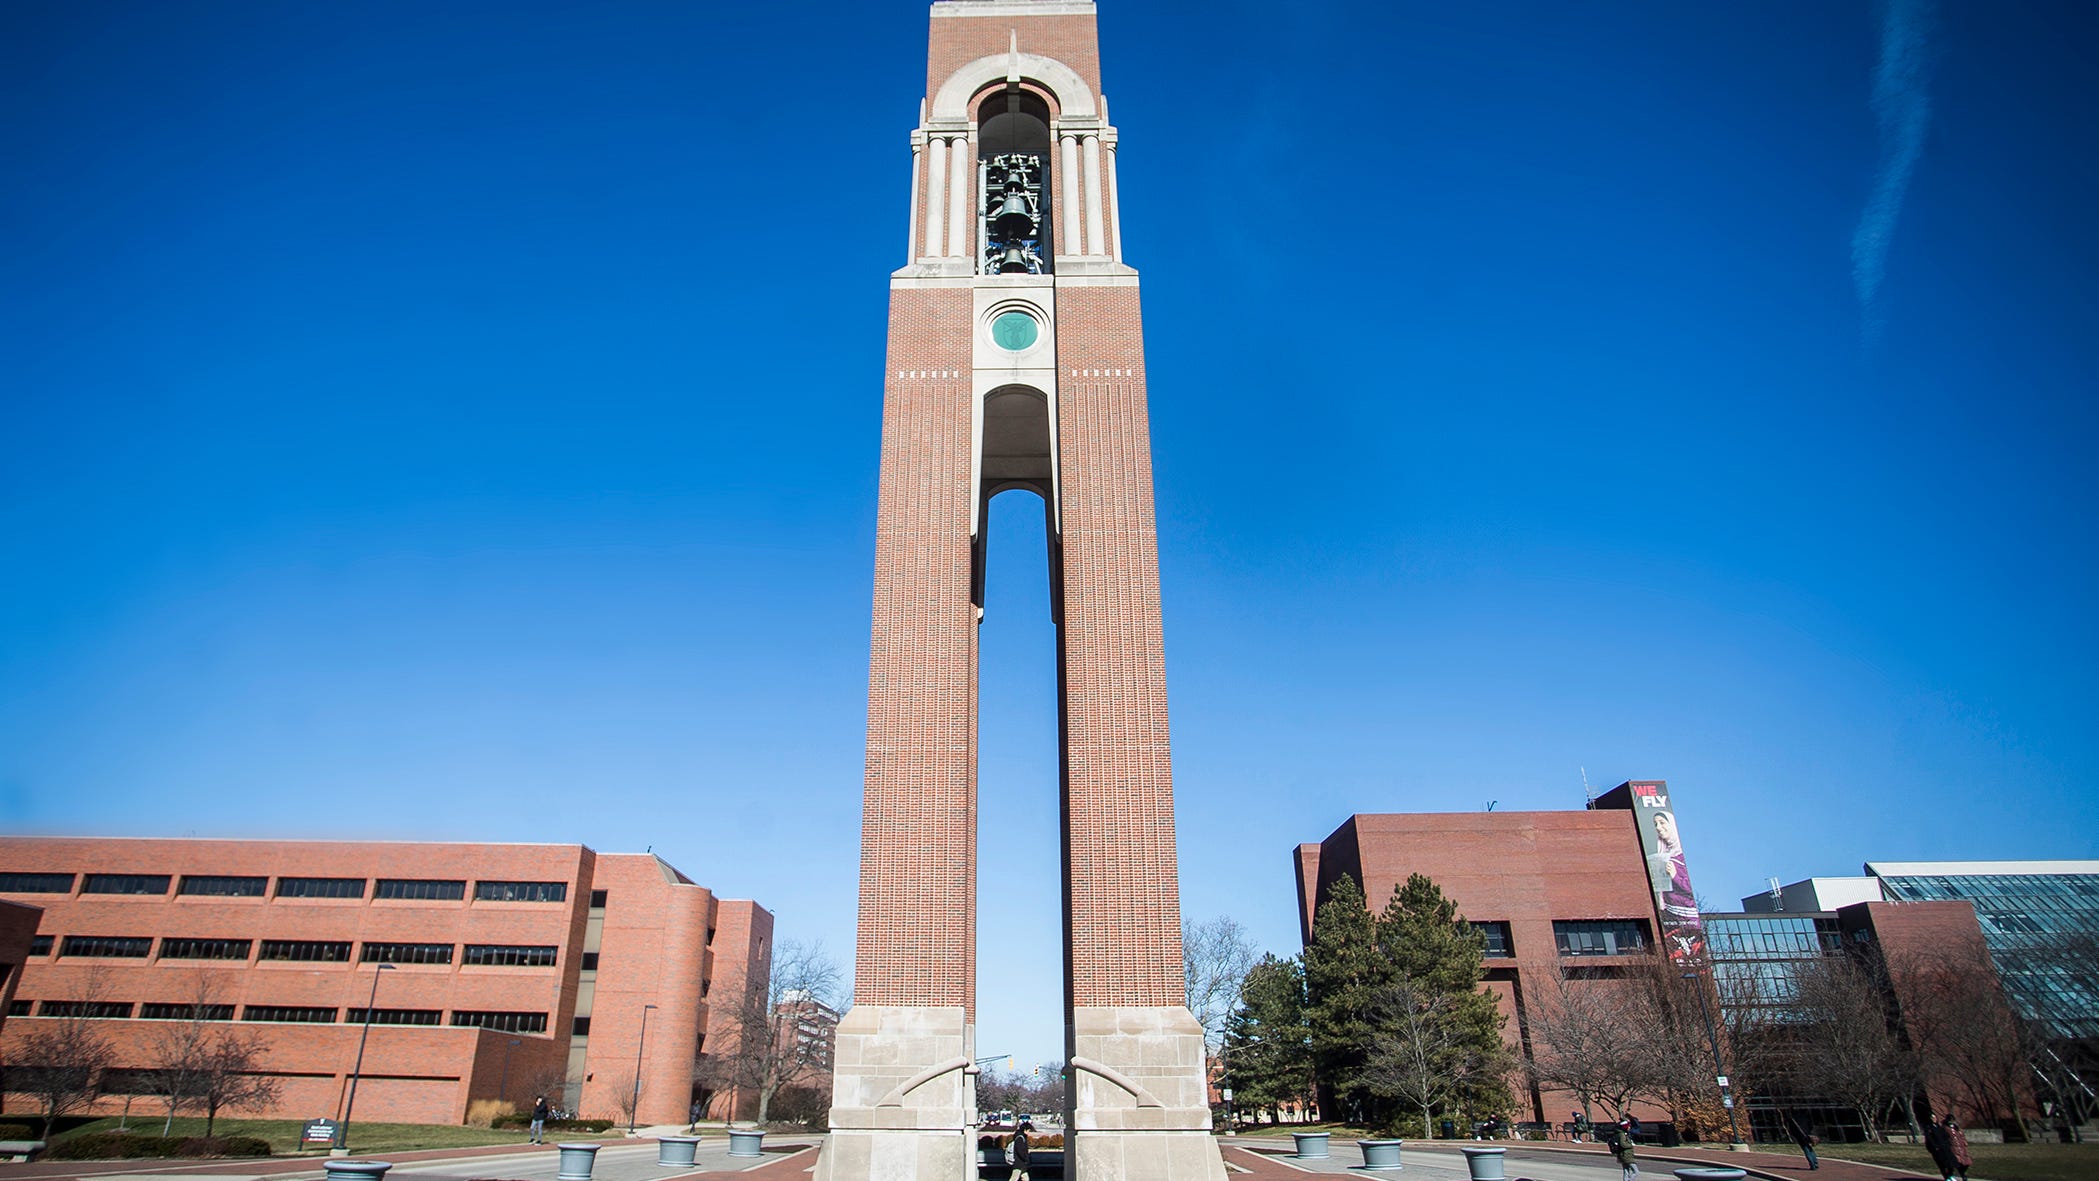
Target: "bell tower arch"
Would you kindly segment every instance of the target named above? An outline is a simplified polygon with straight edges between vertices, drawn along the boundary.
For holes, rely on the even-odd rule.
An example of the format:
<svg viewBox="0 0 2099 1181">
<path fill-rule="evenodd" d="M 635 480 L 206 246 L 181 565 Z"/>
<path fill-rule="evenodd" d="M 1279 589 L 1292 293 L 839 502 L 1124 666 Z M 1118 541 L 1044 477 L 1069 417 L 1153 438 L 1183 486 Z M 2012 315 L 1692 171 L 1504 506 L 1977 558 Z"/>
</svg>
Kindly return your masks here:
<svg viewBox="0 0 2099 1181">
<path fill-rule="evenodd" d="M 912 142 L 909 250 L 892 277 L 878 509 L 855 1002 L 838 1029 L 830 1141 L 817 1165 L 818 1181 L 965 1181 L 974 1175 L 977 626 L 982 616 L 988 500 L 1002 490 L 1025 487 L 1044 498 L 1058 659 L 1067 1079 L 1066 1176 L 1082 1181 L 1224 1181 L 1224 1168 L 1211 1135 L 1201 1028 L 1185 1007 L 1162 629 L 1137 271 L 1123 263 L 1114 163 L 1119 142 L 1101 92 L 1094 4 L 1087 0 L 940 0 L 932 5 L 927 92 Z"/>
</svg>

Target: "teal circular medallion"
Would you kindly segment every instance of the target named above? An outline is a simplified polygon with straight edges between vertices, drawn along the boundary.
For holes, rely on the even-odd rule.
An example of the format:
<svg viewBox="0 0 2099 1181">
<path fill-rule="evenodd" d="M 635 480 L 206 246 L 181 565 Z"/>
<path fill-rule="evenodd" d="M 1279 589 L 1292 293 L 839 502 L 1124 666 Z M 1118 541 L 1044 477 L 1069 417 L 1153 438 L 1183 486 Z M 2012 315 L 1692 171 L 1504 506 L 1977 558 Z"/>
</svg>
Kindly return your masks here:
<svg viewBox="0 0 2099 1181">
<path fill-rule="evenodd" d="M 1009 351 L 1022 351 L 1032 346 L 1038 340 L 1039 326 L 1034 317 L 1024 312 L 1010 311 L 998 316 L 991 325 L 991 333 L 996 344 Z"/>
</svg>

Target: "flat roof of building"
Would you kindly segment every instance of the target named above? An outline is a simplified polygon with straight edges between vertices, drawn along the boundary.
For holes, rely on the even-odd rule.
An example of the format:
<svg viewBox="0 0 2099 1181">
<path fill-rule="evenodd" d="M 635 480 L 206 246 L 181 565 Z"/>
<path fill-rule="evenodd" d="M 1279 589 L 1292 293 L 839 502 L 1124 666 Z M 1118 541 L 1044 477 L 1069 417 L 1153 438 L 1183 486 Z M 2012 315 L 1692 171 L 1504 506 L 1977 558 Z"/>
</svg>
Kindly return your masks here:
<svg viewBox="0 0 2099 1181">
<path fill-rule="evenodd" d="M 1887 862 L 1867 862 L 1864 867 L 1866 873 L 1881 877 L 1944 876 L 2035 876 L 2058 875 L 2099 875 L 2099 860 L 2053 860 L 1979 861 Z"/>
</svg>

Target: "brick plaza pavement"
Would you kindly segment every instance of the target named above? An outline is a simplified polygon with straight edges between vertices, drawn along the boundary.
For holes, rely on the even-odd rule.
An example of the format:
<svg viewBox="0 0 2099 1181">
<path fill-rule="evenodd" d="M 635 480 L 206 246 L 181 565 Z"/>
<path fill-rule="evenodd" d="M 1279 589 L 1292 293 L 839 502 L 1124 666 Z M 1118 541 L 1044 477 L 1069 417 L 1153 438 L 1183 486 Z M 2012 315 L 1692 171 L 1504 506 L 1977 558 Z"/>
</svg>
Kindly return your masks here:
<svg viewBox="0 0 2099 1181">
<path fill-rule="evenodd" d="M 1674 1181 L 1672 1169 L 1687 1166 L 1719 1166 L 1743 1168 L 1762 1181 L 1939 1181 L 1927 1174 L 1823 1158 L 1819 1170 L 1811 1172 L 1799 1152 L 1738 1152 L 1690 1147 L 1659 1149 L 1642 1146 L 1639 1159 L 1642 1181 Z M 1308 1173 L 1370 1175 L 1360 1168 L 1362 1159 L 1352 1140 L 1335 1135 L 1327 1162 L 1296 1160 L 1289 1139 L 1242 1137 L 1225 1149 L 1226 1165 L 1251 1181 L 1303 1181 Z M 1614 1159 L 1601 1146 L 1524 1144 L 1503 1141 L 1495 1145 L 1506 1149 L 1505 1174 L 1512 1181 L 1617 1181 L 1621 1173 Z M 1456 1144 L 1408 1142 L 1402 1153 L 1405 1168 L 1397 1176 L 1423 1178 L 1427 1181 L 1463 1181 L 1469 1174 Z"/>
</svg>

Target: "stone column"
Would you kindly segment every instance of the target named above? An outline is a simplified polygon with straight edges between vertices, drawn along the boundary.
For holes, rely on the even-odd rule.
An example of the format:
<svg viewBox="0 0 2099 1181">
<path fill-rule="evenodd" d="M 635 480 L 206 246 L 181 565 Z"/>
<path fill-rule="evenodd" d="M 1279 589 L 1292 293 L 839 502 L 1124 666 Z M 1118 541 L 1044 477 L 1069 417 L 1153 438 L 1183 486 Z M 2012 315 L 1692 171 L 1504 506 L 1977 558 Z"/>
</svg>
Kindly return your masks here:
<svg viewBox="0 0 2099 1181">
<path fill-rule="evenodd" d="M 1086 224 L 1085 254 L 1098 255 L 1106 253 L 1103 222 L 1100 143 L 1098 135 L 1086 135 L 1083 140 L 1085 210 Z"/>
<path fill-rule="evenodd" d="M 947 182 L 947 137 L 935 135 L 929 139 L 929 165 L 926 184 L 926 210 L 925 233 L 922 254 L 936 257 L 945 255 L 944 239 L 945 219 L 944 205 Z"/>
<path fill-rule="evenodd" d="M 950 171 L 951 189 L 948 208 L 949 222 L 946 256 L 967 256 L 970 252 L 969 214 L 970 180 L 970 139 L 966 136 L 955 136 L 950 148 Z"/>
<path fill-rule="evenodd" d="M 1123 244 L 1120 225 L 1116 162 L 1118 157 L 1117 146 L 1115 140 L 1110 140 L 1107 147 L 1107 181 L 1109 218 L 1114 260 L 1120 264 L 1123 260 Z"/>
<path fill-rule="evenodd" d="M 912 159 L 911 186 L 909 200 L 909 223 L 907 227 L 907 265 L 916 261 L 920 254 L 919 243 L 921 202 L 920 187 L 923 178 L 924 148 L 922 137 L 914 134 L 912 145 Z"/>
<path fill-rule="evenodd" d="M 1063 218 L 1062 241 L 1063 253 L 1073 255 L 1084 253 L 1081 230 L 1083 216 L 1082 207 L 1078 136 L 1073 133 L 1063 133 L 1060 138 L 1060 158 L 1057 185 L 1063 192 Z"/>
</svg>

